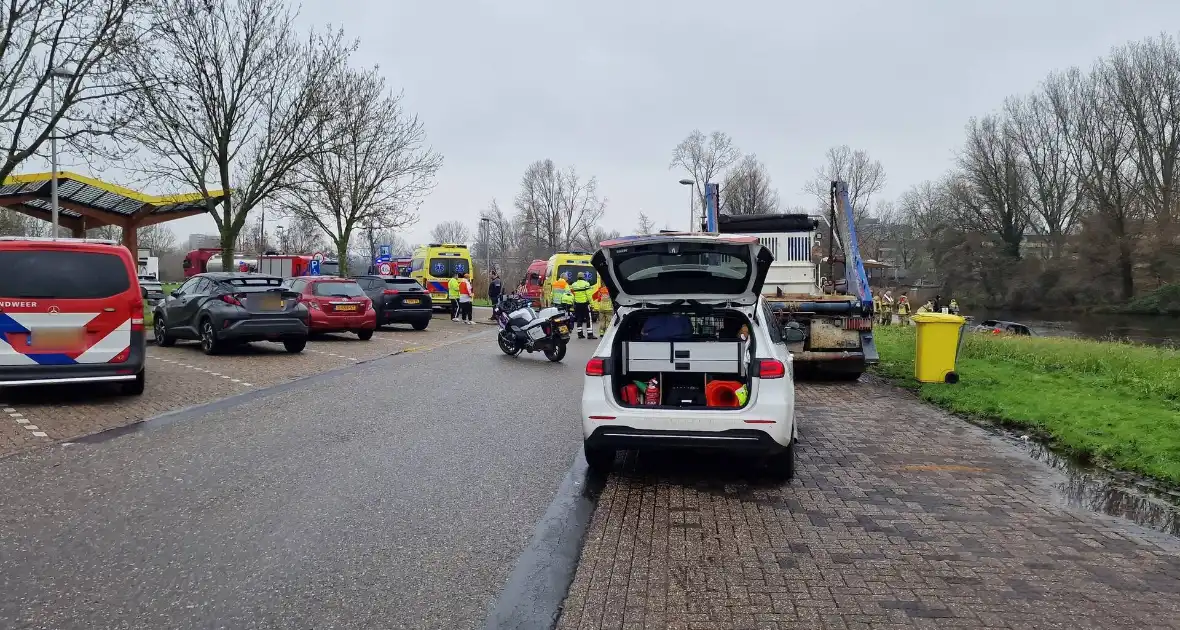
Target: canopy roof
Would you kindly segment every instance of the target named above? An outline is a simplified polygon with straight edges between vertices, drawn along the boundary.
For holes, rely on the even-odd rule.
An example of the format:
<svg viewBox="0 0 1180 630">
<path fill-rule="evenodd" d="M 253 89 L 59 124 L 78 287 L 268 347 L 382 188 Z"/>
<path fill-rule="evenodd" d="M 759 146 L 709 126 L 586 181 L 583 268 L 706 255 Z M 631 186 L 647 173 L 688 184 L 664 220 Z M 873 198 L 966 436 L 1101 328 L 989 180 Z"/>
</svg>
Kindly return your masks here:
<svg viewBox="0 0 1180 630">
<path fill-rule="evenodd" d="M 58 172 L 58 190 L 59 224 L 76 230 L 114 224 L 124 228 L 135 228 L 205 213 L 208 207 L 205 197 L 199 192 L 164 196 L 151 195 L 89 177 L 70 172 Z M 0 205 L 48 221 L 51 217 L 51 172 L 8 176 L 0 187 Z M 226 192 L 210 190 L 209 201 L 215 203 L 225 198 Z"/>
</svg>

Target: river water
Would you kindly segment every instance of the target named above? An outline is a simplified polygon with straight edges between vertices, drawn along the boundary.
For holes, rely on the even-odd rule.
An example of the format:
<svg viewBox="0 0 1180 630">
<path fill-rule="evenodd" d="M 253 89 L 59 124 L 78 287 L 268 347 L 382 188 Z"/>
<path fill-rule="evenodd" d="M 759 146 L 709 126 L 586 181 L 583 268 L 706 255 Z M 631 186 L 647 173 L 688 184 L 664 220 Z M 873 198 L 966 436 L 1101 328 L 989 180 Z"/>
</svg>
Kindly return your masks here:
<svg viewBox="0 0 1180 630">
<path fill-rule="evenodd" d="M 966 312 L 978 323 L 986 319 L 996 319 L 1021 323 L 1029 327 L 1036 335 L 1051 336 L 1072 336 L 1102 340 L 1117 339 L 1152 345 L 1170 346 L 1180 348 L 1180 316 L 1145 316 L 1098 314 L 1062 314 L 1059 318 L 1043 312 L 1027 313 L 996 311 Z"/>
</svg>

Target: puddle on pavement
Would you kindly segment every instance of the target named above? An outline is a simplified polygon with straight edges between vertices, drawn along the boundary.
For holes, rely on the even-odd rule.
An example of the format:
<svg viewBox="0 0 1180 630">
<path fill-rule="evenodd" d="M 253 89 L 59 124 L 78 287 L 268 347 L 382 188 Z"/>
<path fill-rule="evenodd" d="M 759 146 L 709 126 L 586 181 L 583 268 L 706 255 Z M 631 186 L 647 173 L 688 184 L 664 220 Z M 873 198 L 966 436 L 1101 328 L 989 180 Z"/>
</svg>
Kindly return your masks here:
<svg viewBox="0 0 1180 630">
<path fill-rule="evenodd" d="M 1061 498 L 1071 506 L 1126 519 L 1153 530 L 1180 537 L 1180 493 L 1165 488 L 1150 481 L 1127 474 L 1119 474 L 1083 464 L 1055 452 L 1043 444 L 1031 439 L 1026 440 L 1000 427 L 985 425 L 987 429 L 1014 445 L 1034 459 L 1050 466 L 1062 475 L 1064 479 L 1051 483 Z"/>
</svg>

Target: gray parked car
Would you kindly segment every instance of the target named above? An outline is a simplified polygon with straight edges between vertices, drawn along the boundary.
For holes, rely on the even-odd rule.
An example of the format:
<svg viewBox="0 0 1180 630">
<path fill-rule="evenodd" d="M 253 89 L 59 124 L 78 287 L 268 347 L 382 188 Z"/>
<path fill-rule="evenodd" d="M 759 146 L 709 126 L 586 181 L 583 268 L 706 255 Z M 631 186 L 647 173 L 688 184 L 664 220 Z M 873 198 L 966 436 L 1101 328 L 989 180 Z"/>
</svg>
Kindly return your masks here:
<svg viewBox="0 0 1180 630">
<path fill-rule="evenodd" d="M 216 354 L 230 345 L 264 340 L 281 341 L 288 352 L 297 353 L 304 349 L 308 336 L 308 309 L 300 300 L 300 295 L 284 287 L 282 278 L 265 274 L 233 272 L 212 272 L 195 275 L 154 308 L 154 330 L 157 345 L 167 347 L 182 339 L 198 339 L 205 354 Z"/>
</svg>

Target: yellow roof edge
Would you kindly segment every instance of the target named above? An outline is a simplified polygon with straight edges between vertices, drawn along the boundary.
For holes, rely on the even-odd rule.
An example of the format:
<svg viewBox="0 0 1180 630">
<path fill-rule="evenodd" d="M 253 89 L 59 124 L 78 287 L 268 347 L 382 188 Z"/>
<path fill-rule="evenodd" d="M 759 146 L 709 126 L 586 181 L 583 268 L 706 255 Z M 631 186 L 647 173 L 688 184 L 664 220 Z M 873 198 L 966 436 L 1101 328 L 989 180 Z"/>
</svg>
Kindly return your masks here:
<svg viewBox="0 0 1180 630">
<path fill-rule="evenodd" d="M 67 171 L 59 171 L 57 175 L 59 180 L 70 179 L 98 188 L 110 193 L 118 195 L 147 204 L 158 205 L 190 202 L 203 200 L 206 196 L 199 192 L 165 195 L 151 195 L 97 179 Z M 5 178 L 4 185 L 15 183 L 30 183 L 51 180 L 52 172 L 44 172 L 15 175 L 11 175 Z M 210 190 L 209 194 L 210 198 L 217 198 L 225 196 L 225 192 L 221 190 Z"/>
</svg>

